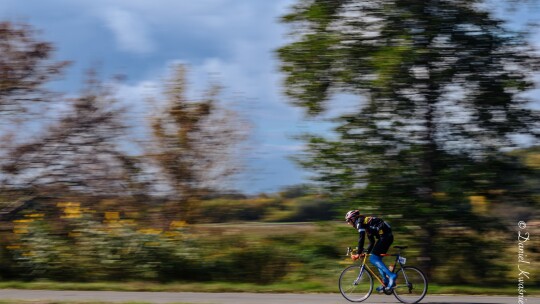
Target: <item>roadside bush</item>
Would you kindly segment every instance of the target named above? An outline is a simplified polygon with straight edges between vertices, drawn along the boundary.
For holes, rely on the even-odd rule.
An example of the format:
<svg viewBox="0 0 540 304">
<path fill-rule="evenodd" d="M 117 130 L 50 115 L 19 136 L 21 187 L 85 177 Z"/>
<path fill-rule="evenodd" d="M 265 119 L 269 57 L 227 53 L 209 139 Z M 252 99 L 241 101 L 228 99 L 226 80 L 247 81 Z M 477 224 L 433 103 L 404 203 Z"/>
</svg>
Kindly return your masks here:
<svg viewBox="0 0 540 304">
<path fill-rule="evenodd" d="M 307 196 L 305 197 L 297 198 L 286 200 L 280 209 L 269 213 L 267 217 L 263 220 L 271 222 L 273 221 L 282 222 L 303 222 L 332 220 L 335 216 L 334 205 L 326 199 L 315 196 Z"/>
<path fill-rule="evenodd" d="M 279 206 L 281 200 L 277 198 L 258 198 L 254 199 L 237 200 L 219 199 L 215 199 L 206 201 L 202 201 L 192 210 L 193 220 L 198 223 L 216 223 L 234 221 L 252 221 L 259 220 L 267 214 L 271 207 Z"/>
<path fill-rule="evenodd" d="M 120 223 L 100 223 L 86 216 L 79 218 L 67 219 L 65 227 L 70 231 L 57 232 L 49 222 L 42 219 L 31 219 L 19 220 L 15 233 L 19 236 L 15 243 L 8 247 L 12 251 L 15 267 L 20 274 L 28 278 L 44 278 L 56 280 L 74 280 L 81 281 L 156 278 L 156 270 L 160 262 L 153 259 L 154 247 L 159 246 L 162 241 L 156 233 L 150 233 L 146 231 L 139 231 L 132 225 Z"/>
<path fill-rule="evenodd" d="M 47 279 L 63 281 L 132 280 L 152 280 L 167 281 L 184 280 L 207 281 L 214 280 L 258 283 L 262 284 L 276 281 L 286 275 L 291 256 L 286 250 L 274 248 L 263 239 L 249 241 L 237 236 L 233 238 L 217 237 L 193 233 L 181 222 L 173 222 L 167 230 L 138 227 L 133 220 L 122 220 L 117 212 L 107 212 L 103 221 L 97 221 L 94 214 L 80 210 L 77 205 L 70 205 L 64 217 L 55 221 L 47 220 L 41 215 L 30 215 L 14 222 L 14 239 L 7 248 L 6 256 L 11 259 L 11 273 L 17 273 L 19 278 L 32 279 Z"/>
<path fill-rule="evenodd" d="M 291 259 L 291 255 L 283 249 L 276 248 L 269 245 L 261 244 L 251 244 L 244 247 L 239 247 L 231 248 L 225 252 L 224 256 L 214 261 L 216 270 L 213 274 L 213 280 L 219 280 L 226 279 L 231 281 L 256 283 L 263 284 L 277 281 L 287 274 Z"/>
</svg>

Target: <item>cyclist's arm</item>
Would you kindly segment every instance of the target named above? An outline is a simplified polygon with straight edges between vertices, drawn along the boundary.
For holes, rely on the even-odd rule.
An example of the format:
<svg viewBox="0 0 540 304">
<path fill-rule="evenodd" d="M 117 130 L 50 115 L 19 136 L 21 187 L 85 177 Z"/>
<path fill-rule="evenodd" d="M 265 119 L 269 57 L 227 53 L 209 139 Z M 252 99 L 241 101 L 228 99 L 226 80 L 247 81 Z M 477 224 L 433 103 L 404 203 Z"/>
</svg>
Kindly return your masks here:
<svg viewBox="0 0 540 304">
<path fill-rule="evenodd" d="M 369 247 L 368 245 L 367 253 L 371 253 L 371 252 L 373 248 L 375 243 L 375 239 L 373 235 L 369 235 L 368 238 L 370 242 Z"/>
<path fill-rule="evenodd" d="M 359 233 L 358 248 L 357 254 L 362 254 L 363 252 L 365 239 L 365 235 L 366 233 L 364 229 L 359 229 Z"/>
</svg>

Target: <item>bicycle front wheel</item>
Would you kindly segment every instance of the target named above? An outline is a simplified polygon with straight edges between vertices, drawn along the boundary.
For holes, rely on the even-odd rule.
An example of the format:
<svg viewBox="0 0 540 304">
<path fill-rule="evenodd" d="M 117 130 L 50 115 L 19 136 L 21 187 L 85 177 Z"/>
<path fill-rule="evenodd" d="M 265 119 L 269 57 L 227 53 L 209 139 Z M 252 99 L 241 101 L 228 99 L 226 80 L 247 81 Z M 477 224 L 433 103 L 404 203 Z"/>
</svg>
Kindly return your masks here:
<svg viewBox="0 0 540 304">
<path fill-rule="evenodd" d="M 405 303 L 417 303 L 422 300 L 425 296 L 427 292 L 428 286 L 428 282 L 426 277 L 422 271 L 415 267 L 406 266 L 401 269 L 397 272 L 396 286 L 394 287 L 393 292 L 395 296 L 400 302 Z"/>
<path fill-rule="evenodd" d="M 370 273 L 364 269 L 361 273 L 361 266 L 352 265 L 342 271 L 339 280 L 339 288 L 341 293 L 346 300 L 353 302 L 361 302 L 367 299 L 370 295 L 373 289 L 373 279 Z"/>
</svg>

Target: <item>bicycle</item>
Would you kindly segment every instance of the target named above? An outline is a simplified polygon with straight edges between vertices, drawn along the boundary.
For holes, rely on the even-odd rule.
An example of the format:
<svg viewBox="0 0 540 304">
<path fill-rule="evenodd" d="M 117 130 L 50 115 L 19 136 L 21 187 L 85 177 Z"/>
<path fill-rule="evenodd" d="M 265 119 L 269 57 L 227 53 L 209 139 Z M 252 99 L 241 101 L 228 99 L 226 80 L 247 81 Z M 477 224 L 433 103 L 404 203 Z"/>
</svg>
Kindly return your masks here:
<svg viewBox="0 0 540 304">
<path fill-rule="evenodd" d="M 373 291 L 374 277 L 385 287 L 383 290 L 384 294 L 389 295 L 393 294 L 400 302 L 410 304 L 419 302 L 425 297 L 428 287 L 428 282 L 424 273 L 418 268 L 411 266 L 404 266 L 406 263 L 406 258 L 401 255 L 401 250 L 406 249 L 408 246 L 393 246 L 400 251 L 396 254 L 383 254 L 380 256 L 395 256 L 396 258 L 393 267 L 388 268 L 397 275 L 394 288 L 388 289 L 381 278 L 368 266 L 366 262 L 369 254 L 363 254 L 363 259 L 361 265 L 353 265 L 348 267 L 343 270 L 339 278 L 339 289 L 344 298 L 351 302 L 361 302 L 367 299 Z M 347 256 L 353 253 L 349 246 Z M 395 271 L 397 266 L 399 266 L 399 270 Z"/>
</svg>

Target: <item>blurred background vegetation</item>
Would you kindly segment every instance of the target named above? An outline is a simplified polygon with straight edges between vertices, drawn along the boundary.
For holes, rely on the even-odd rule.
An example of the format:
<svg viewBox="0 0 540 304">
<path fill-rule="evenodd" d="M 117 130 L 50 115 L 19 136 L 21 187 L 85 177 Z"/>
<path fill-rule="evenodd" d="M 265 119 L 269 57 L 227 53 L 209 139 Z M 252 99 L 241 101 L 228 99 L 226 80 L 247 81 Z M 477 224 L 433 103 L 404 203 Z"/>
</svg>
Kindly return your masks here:
<svg viewBox="0 0 540 304">
<path fill-rule="evenodd" d="M 162 201 L 148 201 L 145 206 L 129 197 L 71 195 L 64 197 L 37 196 L 15 203 L 26 207 L 10 215 L 11 221 L 4 221 L 1 228 L 2 240 L 0 271 L 3 280 L 78 282 L 119 282 L 142 281 L 159 283 L 184 282 L 210 283 L 215 282 L 288 285 L 287 290 L 332 291 L 340 270 L 352 262 L 344 255 L 345 247 L 356 245 L 357 233 L 341 221 L 342 211 L 330 197 L 314 193 L 314 188 L 307 186 L 296 186 L 279 193 L 247 197 L 237 194 L 225 194 L 203 199 L 193 208 L 190 224 L 180 219 L 171 221 Z M 495 203 L 487 210 L 478 211 L 503 225 L 496 230 L 479 235 L 474 231 L 458 227 L 451 228 L 434 246 L 434 252 L 444 252 L 448 257 L 438 263 L 429 279 L 437 285 L 504 286 L 515 280 L 517 251 L 516 220 L 524 214 L 536 214 L 536 207 L 516 208 L 510 204 Z M 424 233 L 404 215 L 374 206 L 364 206 L 365 211 L 383 217 L 395 228 L 396 244 L 411 246 L 404 252 L 410 264 L 418 265 L 422 263 L 421 243 Z M 531 239 L 527 245 L 528 260 L 537 261 L 540 257 L 538 239 Z M 528 222 L 528 231 L 533 235 L 540 232 L 540 221 L 531 218 Z M 531 276 L 530 287 L 538 286 L 538 279 Z M 478 208 L 472 201 L 469 209 Z"/>
<path fill-rule="evenodd" d="M 538 53 L 526 38 L 529 33 L 510 30 L 480 5 L 480 1 L 353 1 L 305 0 L 292 7 L 282 21 L 292 28 L 290 44 L 277 50 L 285 77 L 285 93 L 312 118 L 327 114 L 337 93 L 358 95 L 358 111 L 331 118 L 335 125 L 334 134 L 305 134 L 306 150 L 296 158 L 303 167 L 314 172 L 314 184 L 289 187 L 281 192 L 248 196 L 228 189 L 228 182 L 240 169 L 250 124 L 220 101 L 220 85 L 212 82 L 204 95 L 192 101 L 186 97 L 188 68 L 181 64 L 173 65 L 162 85 L 162 92 L 147 99 L 156 111 L 148 114 L 149 137 L 142 142 L 131 142 L 122 105 L 114 93 L 122 79 L 101 80 L 97 71 L 89 70 L 85 88 L 76 97 L 49 90 L 50 81 L 59 77 L 69 62 L 53 60 L 54 44 L 40 40 L 37 31 L 26 24 L 0 23 L 0 108 L 2 135 L 0 146 L 0 276 L 3 280 L 110 281 L 280 283 L 317 291 L 332 290 L 341 269 L 347 264 L 343 249 L 356 243 L 357 234 L 341 221 L 344 213 L 351 208 L 386 219 L 395 230 L 396 244 L 411 246 L 406 252 L 409 262 L 426 270 L 431 282 L 444 285 L 506 286 L 517 277 L 517 221 L 526 221 L 530 236 L 540 235 L 540 150 L 538 146 L 540 115 L 531 98 L 523 94 L 534 88 L 540 60 Z M 539 238 L 531 238 L 526 245 L 527 260 L 540 261 Z M 26 122 L 40 130 L 30 136 L 18 130 Z M 531 276 L 528 286 L 540 287 L 540 276 Z M 55 119 L 40 117 L 52 107 Z"/>
</svg>

